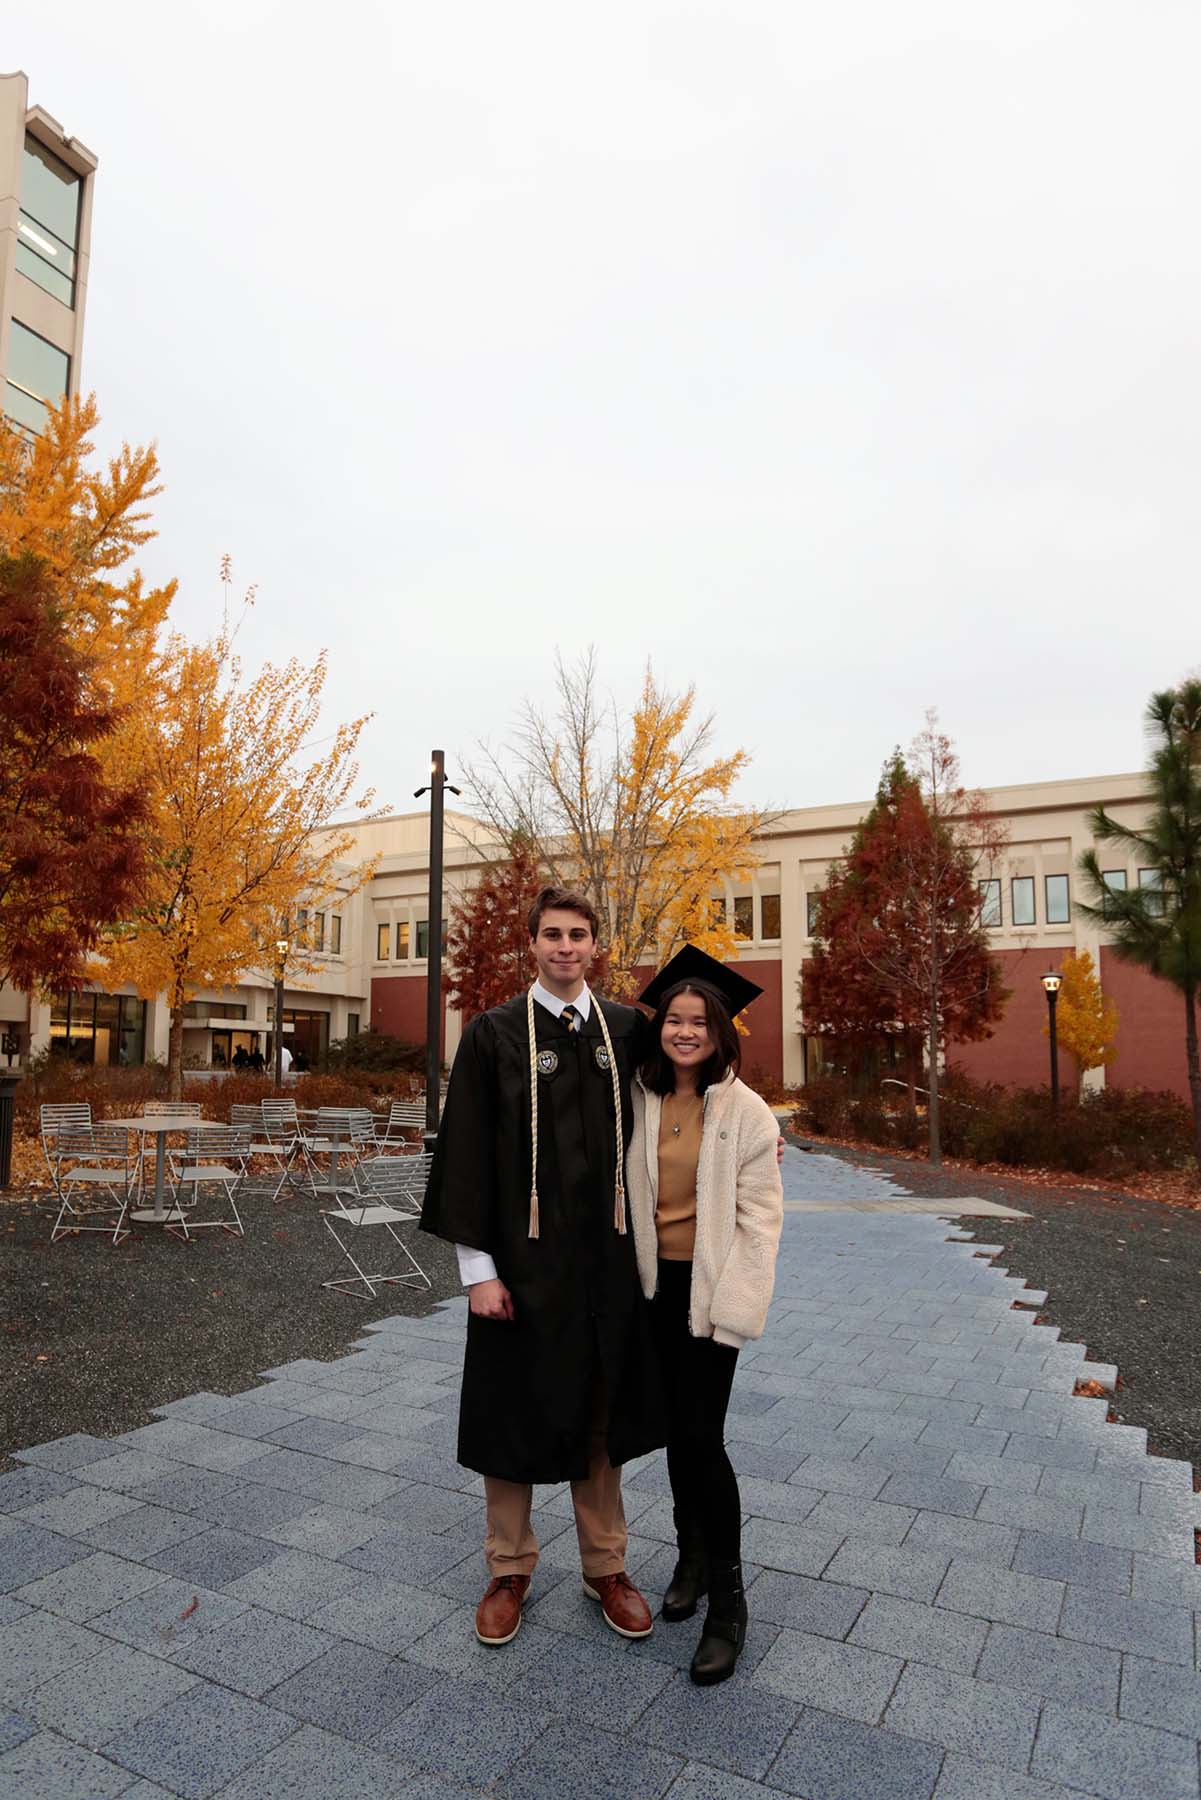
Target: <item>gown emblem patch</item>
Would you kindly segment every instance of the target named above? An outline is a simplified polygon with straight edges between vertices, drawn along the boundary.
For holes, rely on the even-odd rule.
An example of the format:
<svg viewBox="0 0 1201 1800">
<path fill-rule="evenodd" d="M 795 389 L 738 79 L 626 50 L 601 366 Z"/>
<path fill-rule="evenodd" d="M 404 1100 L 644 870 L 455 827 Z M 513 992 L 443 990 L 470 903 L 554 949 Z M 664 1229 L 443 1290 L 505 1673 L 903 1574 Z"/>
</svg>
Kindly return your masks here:
<svg viewBox="0 0 1201 1800">
<path fill-rule="evenodd" d="M 536 1064 L 539 1073 L 548 1076 L 554 1074 L 557 1070 L 559 1063 L 558 1053 L 554 1049 L 548 1048 L 537 1051 Z"/>
<path fill-rule="evenodd" d="M 597 1067 L 601 1070 L 607 1072 L 611 1066 L 611 1060 L 608 1048 L 601 1042 L 594 1047 L 594 1057 Z"/>
</svg>

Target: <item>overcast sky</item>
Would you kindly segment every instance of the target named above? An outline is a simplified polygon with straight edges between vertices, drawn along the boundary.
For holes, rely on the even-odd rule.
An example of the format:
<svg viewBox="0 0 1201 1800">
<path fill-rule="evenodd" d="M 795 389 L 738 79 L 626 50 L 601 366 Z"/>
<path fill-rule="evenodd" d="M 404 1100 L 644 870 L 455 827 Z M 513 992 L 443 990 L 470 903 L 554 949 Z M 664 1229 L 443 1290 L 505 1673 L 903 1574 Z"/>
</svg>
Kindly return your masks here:
<svg viewBox="0 0 1201 1800">
<path fill-rule="evenodd" d="M 885 757 L 937 705 L 973 783 L 996 784 L 1139 768 L 1145 697 L 1201 662 L 1198 525 L 1201 467 L 1199 10 L 1192 0 L 846 0 L 605 0 L 386 0 L 56 3 L 5 20 L 5 65 L 25 68 L 36 100 L 99 155 L 84 380 L 98 392 L 108 438 L 157 439 L 167 484 L 150 571 L 180 575 L 179 627 L 206 636 L 219 618 L 221 552 L 259 596 L 243 645 L 251 659 L 331 650 L 328 720 L 371 709 L 363 773 L 403 811 L 437 743 L 454 763 L 480 736 L 499 741 L 521 700 L 550 698 L 555 647 L 570 658 L 595 640 L 607 685 L 630 704 L 645 661 L 716 713 L 718 747 L 752 752 L 744 799 L 777 807 L 866 797 Z"/>
</svg>

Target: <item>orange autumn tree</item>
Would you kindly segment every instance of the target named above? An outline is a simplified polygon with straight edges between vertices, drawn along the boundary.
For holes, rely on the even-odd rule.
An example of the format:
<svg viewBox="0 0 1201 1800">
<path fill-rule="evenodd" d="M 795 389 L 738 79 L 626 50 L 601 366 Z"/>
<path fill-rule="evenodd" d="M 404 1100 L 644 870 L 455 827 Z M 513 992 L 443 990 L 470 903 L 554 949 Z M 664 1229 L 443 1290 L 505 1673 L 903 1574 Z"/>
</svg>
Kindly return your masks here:
<svg viewBox="0 0 1201 1800">
<path fill-rule="evenodd" d="M 556 662 L 558 707 L 551 717 L 527 703 L 508 746 L 468 773 L 483 809 L 504 841 L 516 830 L 532 841 L 551 880 L 584 887 L 599 913 L 608 961 L 603 990 L 619 998 L 632 992 L 638 965 L 661 963 L 686 940 L 722 960 L 736 955 L 739 941 L 714 896 L 726 883 L 746 880 L 757 859 L 753 841 L 762 816 L 731 805 L 730 792 L 750 759 L 743 750 L 712 760 L 706 754 L 713 732 L 713 716 L 695 717 L 695 689 L 674 694 L 661 687 L 648 666 L 638 704 L 627 721 L 600 691 L 594 650 L 572 667 Z"/>
<path fill-rule="evenodd" d="M 172 1095 L 181 1093 L 184 1006 L 202 988 L 231 986 L 248 973 L 269 969 L 274 941 L 300 907 L 313 908 L 356 891 L 370 876 L 373 865 L 346 866 L 355 842 L 349 830 L 323 829 L 349 805 L 361 810 L 371 804 L 371 792 L 352 798 L 358 775 L 355 750 L 368 715 L 339 726 L 321 756 L 305 757 L 318 719 L 327 670 L 324 652 L 310 668 L 294 658 L 247 680 L 233 652 L 234 633 L 227 624 L 216 638 L 198 646 L 171 635 L 157 659 L 151 699 L 136 719 L 138 759 L 150 778 L 153 811 L 148 870 L 140 904 L 106 944 L 104 978 L 112 985 L 129 982 L 144 996 L 166 993 L 171 1011 L 169 1063 Z M 289 957 L 289 970 L 303 972 L 319 966 L 301 943 Z"/>
<path fill-rule="evenodd" d="M 32 553 L 46 566 L 72 648 L 88 658 L 95 686 L 119 709 L 139 701 L 153 667 L 156 636 L 167 615 L 177 584 L 148 585 L 129 561 L 154 535 L 148 505 L 161 490 L 155 447 L 125 445 L 103 465 L 96 461 L 91 434 L 100 422 L 95 398 L 66 398 L 49 412 L 42 433 L 32 438 L 0 420 L 0 554 L 13 558 Z M 107 739 L 101 758 L 128 771 L 128 753 L 120 727 Z"/>
<path fill-rule="evenodd" d="M 1079 1089 L 1086 1071 L 1111 1064 L 1117 1052 L 1116 1037 L 1119 1019 L 1118 1007 L 1113 998 L 1103 993 L 1089 951 L 1065 954 L 1061 970 L 1061 983 L 1056 1008 L 1058 1045 L 1071 1055 L 1077 1067 Z M 1049 1036 L 1049 1025 L 1043 1025 L 1043 1036 Z"/>
</svg>

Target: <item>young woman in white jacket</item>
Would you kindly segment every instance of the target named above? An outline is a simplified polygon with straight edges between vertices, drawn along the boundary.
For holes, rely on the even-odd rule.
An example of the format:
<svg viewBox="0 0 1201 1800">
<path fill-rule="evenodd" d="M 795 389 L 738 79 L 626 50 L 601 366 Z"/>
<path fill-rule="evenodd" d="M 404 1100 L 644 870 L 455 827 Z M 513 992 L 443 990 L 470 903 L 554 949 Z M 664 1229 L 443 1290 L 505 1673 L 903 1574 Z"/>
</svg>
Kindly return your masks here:
<svg viewBox="0 0 1201 1800">
<path fill-rule="evenodd" d="M 740 1347 L 764 1331 L 783 1216 L 775 1118 L 763 1100 L 738 1079 L 739 1039 L 731 1014 L 761 990 L 690 946 L 659 975 L 641 998 L 657 1007 L 647 1034 L 647 1055 L 633 1087 L 634 1125 L 627 1163 L 627 1186 L 641 1282 L 651 1307 L 668 1405 L 667 1457 L 680 1556 L 661 1611 L 669 1622 L 693 1616 L 701 1593 L 710 1597 L 703 1632 L 690 1671 L 694 1683 L 709 1685 L 732 1675 L 748 1622 L 740 1552 L 741 1508 L 737 1480 L 724 1445 L 724 1423 Z M 680 973 L 681 960 L 686 971 L 700 967 L 710 980 Z"/>
</svg>

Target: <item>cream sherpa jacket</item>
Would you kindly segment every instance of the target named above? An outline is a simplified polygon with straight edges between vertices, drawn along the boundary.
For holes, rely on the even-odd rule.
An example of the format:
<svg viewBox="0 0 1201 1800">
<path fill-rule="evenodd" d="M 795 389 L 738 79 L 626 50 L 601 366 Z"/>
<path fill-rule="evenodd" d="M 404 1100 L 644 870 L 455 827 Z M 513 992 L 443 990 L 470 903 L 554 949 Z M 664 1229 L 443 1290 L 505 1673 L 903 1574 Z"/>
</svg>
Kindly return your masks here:
<svg viewBox="0 0 1201 1800">
<path fill-rule="evenodd" d="M 690 1332 L 737 1348 L 762 1334 L 772 1294 L 776 1256 L 783 1220 L 782 1186 L 776 1153 L 779 1125 L 765 1102 L 731 1073 L 706 1091 L 697 1179 L 697 1221 L 690 1296 Z M 655 1221 L 658 1187 L 658 1148 L 662 1101 L 637 1080 L 633 1083 L 634 1123 L 627 1163 L 627 1189 L 641 1284 L 648 1299 L 657 1287 L 658 1244 Z"/>
</svg>

